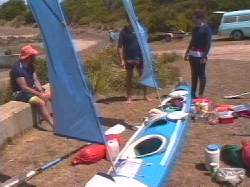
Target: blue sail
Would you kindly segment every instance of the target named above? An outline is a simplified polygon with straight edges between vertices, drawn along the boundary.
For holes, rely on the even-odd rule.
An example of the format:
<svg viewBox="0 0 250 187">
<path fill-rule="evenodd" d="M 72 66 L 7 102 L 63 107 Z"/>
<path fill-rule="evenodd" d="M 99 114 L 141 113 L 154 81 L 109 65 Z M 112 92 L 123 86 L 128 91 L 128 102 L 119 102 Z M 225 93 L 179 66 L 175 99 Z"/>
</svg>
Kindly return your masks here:
<svg viewBox="0 0 250 187">
<path fill-rule="evenodd" d="M 36 20 L 40 27 L 48 53 L 49 61 L 49 72 L 50 82 L 53 89 L 52 91 L 53 99 L 52 103 L 54 114 L 55 133 L 59 135 L 86 141 L 100 143 L 104 143 L 105 141 L 102 132 L 102 128 L 100 118 L 97 117 L 97 109 L 94 107 L 95 99 L 92 94 L 92 90 L 88 78 L 87 72 L 79 56 L 74 47 L 70 30 L 66 24 L 62 8 L 57 0 L 28 0 L 28 1 Z"/>
<path fill-rule="evenodd" d="M 146 86 L 154 88 L 160 88 L 160 82 L 158 78 L 158 74 L 156 70 L 155 63 L 155 58 L 152 49 L 148 43 L 148 34 L 147 30 L 140 21 L 137 14 L 135 10 L 135 6 L 131 0 L 123 0 L 123 3 L 133 28 L 136 34 L 138 41 L 140 47 L 142 52 L 144 64 L 143 73 L 142 77 L 140 79 L 140 83 Z"/>
</svg>

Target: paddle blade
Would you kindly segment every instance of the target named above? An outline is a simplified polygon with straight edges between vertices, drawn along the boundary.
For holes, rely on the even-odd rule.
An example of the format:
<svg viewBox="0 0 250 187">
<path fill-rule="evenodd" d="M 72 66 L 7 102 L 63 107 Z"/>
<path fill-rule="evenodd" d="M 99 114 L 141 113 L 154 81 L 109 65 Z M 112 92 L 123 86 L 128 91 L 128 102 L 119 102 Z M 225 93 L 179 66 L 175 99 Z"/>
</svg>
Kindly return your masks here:
<svg viewBox="0 0 250 187">
<path fill-rule="evenodd" d="M 241 94 L 236 95 L 226 96 L 224 96 L 224 99 L 239 99 L 243 97 L 241 96 L 250 95 L 250 92 L 246 92 Z"/>
<path fill-rule="evenodd" d="M 233 95 L 229 96 L 224 96 L 224 99 L 238 99 L 242 98 L 238 95 Z"/>
<path fill-rule="evenodd" d="M 26 174 L 24 174 L 17 176 L 13 177 L 10 179 L 6 181 L 2 184 L 1 183 L 1 187 L 18 187 L 19 185 L 24 183 L 25 181 L 26 183 Z"/>
</svg>

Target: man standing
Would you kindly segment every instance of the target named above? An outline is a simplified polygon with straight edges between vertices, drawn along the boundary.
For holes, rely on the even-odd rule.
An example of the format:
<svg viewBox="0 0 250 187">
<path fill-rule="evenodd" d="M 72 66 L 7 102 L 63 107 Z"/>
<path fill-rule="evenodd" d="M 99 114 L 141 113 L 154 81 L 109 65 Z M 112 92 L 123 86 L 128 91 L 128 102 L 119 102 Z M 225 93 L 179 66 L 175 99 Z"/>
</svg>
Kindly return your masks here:
<svg viewBox="0 0 250 187">
<path fill-rule="evenodd" d="M 36 56 L 40 54 L 38 50 L 34 48 L 30 45 L 25 45 L 27 46 L 22 47 L 18 62 L 14 64 L 10 72 L 10 75 L 12 87 L 14 94 L 15 100 L 29 103 L 38 107 L 42 116 L 52 127 L 53 129 L 53 121 L 48 111 L 46 106 L 46 102 L 50 99 L 49 95 L 45 93 L 38 78 L 36 73 L 34 64 L 36 60 Z"/>
<path fill-rule="evenodd" d="M 130 24 L 129 26 L 125 26 L 121 31 L 119 36 L 118 45 L 118 53 L 120 58 L 121 64 L 122 67 L 126 69 L 127 77 L 127 81 L 126 79 L 127 85 L 127 103 L 131 103 L 132 100 L 131 95 L 132 95 L 131 90 L 133 74 L 134 69 L 136 69 L 140 77 L 142 75 L 143 71 L 143 59 L 140 47 L 135 34 Z M 145 101 L 150 99 L 146 96 L 146 87 L 143 87 L 144 97 Z"/>
<path fill-rule="evenodd" d="M 204 92 L 206 84 L 206 69 L 207 55 L 210 49 L 211 45 L 212 34 L 210 29 L 206 22 L 206 18 L 205 14 L 201 11 L 196 11 L 193 15 L 192 19 L 195 25 L 192 31 L 192 38 L 188 47 L 186 51 L 184 59 L 189 60 L 190 64 L 192 81 L 192 88 L 191 95 L 192 93 L 192 98 L 196 98 L 196 92 L 198 81 L 199 79 L 199 97 L 203 97 Z"/>
</svg>

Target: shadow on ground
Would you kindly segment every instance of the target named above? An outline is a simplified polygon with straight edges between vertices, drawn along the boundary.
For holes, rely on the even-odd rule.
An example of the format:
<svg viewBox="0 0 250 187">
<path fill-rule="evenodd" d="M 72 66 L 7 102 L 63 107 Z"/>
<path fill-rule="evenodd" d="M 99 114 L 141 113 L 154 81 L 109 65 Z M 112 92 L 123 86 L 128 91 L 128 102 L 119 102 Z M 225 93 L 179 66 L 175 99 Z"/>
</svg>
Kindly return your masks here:
<svg viewBox="0 0 250 187">
<path fill-rule="evenodd" d="M 100 119 L 104 120 L 103 121 L 105 126 L 108 127 L 112 127 L 117 124 L 121 124 L 121 125 L 125 126 L 125 127 L 127 130 L 136 131 L 137 129 L 134 125 L 130 124 L 123 119 L 106 118 L 105 118 L 104 117 Z"/>
<path fill-rule="evenodd" d="M 97 100 L 97 104 L 98 103 L 108 104 L 116 102 L 121 102 L 126 101 L 126 97 L 124 96 L 114 96 L 116 97 L 111 97 L 103 99 L 101 99 Z"/>
</svg>

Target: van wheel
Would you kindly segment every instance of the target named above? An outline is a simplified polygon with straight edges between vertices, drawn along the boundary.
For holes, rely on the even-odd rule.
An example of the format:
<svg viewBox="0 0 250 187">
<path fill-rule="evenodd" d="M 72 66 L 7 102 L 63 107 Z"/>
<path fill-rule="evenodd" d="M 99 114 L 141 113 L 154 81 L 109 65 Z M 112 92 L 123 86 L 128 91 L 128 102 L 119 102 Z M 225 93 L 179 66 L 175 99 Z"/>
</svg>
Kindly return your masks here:
<svg viewBox="0 0 250 187">
<path fill-rule="evenodd" d="M 235 40 L 241 40 L 245 37 L 244 36 L 242 32 L 237 30 L 238 31 L 233 31 L 231 35 L 231 37 Z"/>
</svg>

